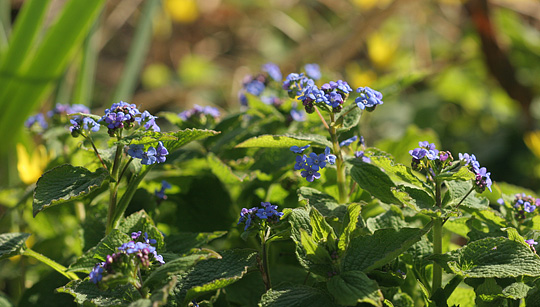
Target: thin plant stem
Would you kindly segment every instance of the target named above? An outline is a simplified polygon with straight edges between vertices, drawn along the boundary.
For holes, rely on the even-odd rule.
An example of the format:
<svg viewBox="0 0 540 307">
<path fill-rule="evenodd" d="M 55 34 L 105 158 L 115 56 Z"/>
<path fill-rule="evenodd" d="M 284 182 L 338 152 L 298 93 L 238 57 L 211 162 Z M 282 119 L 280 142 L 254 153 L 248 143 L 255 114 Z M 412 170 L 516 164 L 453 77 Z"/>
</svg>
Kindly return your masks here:
<svg viewBox="0 0 540 307">
<path fill-rule="evenodd" d="M 434 220 L 433 231 L 433 238 L 434 254 L 438 255 L 442 254 L 442 227 L 443 223 L 442 218 L 438 217 Z M 433 265 L 432 294 L 433 293 L 442 286 L 442 267 L 434 262 Z M 435 184 L 436 192 L 436 206 L 441 209 L 442 206 L 442 195 L 441 197 L 442 182 L 436 180 Z"/>
<path fill-rule="evenodd" d="M 133 157 L 130 157 L 130 159 L 128 161 L 125 165 L 120 173 L 118 180 L 120 181 L 123 176 L 125 172 L 129 166 L 133 159 Z"/>
<path fill-rule="evenodd" d="M 78 280 L 79 278 L 75 273 L 71 272 L 67 272 L 67 268 L 62 265 L 43 255 L 34 251 L 28 248 L 24 250 L 23 255 L 28 256 L 40 261 L 49 266 L 66 277 L 71 280 Z"/>
<path fill-rule="evenodd" d="M 94 143 L 91 138 L 92 137 L 87 136 L 83 134 L 82 134 L 84 138 L 88 140 L 90 143 L 97 157 L 100 161 L 104 168 L 108 171 L 108 169 L 106 165 L 100 155 L 99 152 L 96 147 Z"/>
<path fill-rule="evenodd" d="M 319 110 L 315 105 L 314 107 L 317 113 L 323 124 L 328 131 L 330 131 L 330 127 L 329 126 L 322 115 Z"/>
<path fill-rule="evenodd" d="M 472 192 L 474 189 L 474 185 L 460 201 L 455 207 L 454 209 L 458 209 L 463 202 Z M 445 218 L 442 223 L 444 226 L 444 224 L 449 218 L 449 216 Z"/>
<path fill-rule="evenodd" d="M 268 251 L 267 240 L 270 234 L 270 232 L 271 228 L 269 226 L 265 226 L 267 230 L 261 230 L 260 234 L 261 238 L 261 244 L 262 252 L 261 250 L 262 258 L 262 272 L 263 281 L 265 285 L 267 291 L 272 288 L 269 271 L 268 258 Z"/>
</svg>

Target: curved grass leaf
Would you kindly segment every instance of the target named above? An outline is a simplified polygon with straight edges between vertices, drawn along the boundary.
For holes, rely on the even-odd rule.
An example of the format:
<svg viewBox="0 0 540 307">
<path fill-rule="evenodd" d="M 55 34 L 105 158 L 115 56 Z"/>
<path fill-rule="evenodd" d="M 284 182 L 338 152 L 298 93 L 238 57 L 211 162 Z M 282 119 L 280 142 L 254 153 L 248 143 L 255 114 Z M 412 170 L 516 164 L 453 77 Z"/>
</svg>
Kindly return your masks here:
<svg viewBox="0 0 540 307">
<path fill-rule="evenodd" d="M 328 291 L 333 295 L 337 303 L 348 306 L 353 306 L 359 303 L 368 303 L 374 306 L 382 306 L 382 294 L 378 287 L 377 283 L 369 278 L 366 274 L 361 271 L 346 271 L 346 272 L 332 277 L 327 284 Z"/>
<path fill-rule="evenodd" d="M 100 187 L 105 180 L 109 177 L 107 170 L 100 168 L 93 172 L 83 167 L 77 167 L 67 164 L 54 168 L 44 173 L 37 182 L 34 192 L 33 213 L 34 217 L 40 212 L 49 207 L 63 203 L 67 201 L 74 200 L 83 197 L 95 189 Z"/>
<path fill-rule="evenodd" d="M 403 228 L 398 230 L 392 229 L 382 229 L 378 230 L 372 235 L 357 237 L 352 239 L 348 250 L 342 262 L 343 270 L 347 271 L 352 270 L 357 270 L 367 272 L 388 263 L 405 251 L 415 243 L 419 241 L 423 235 L 427 233 L 431 228 L 433 222 L 429 222 L 423 229 L 411 228 Z"/>
<path fill-rule="evenodd" d="M 8 258 L 17 255 L 21 254 L 21 250 L 25 245 L 26 241 L 31 234 L 25 233 L 6 233 L 4 234 L 0 234 L 0 260 Z"/>
<path fill-rule="evenodd" d="M 331 297 L 326 293 L 320 290 L 304 285 L 292 285 L 290 286 L 282 287 L 275 289 L 271 289 L 262 296 L 259 306 L 264 307 L 279 307 L 283 306 L 296 307 L 308 307 L 319 306 L 334 307 L 338 306 L 333 301 Z"/>
<path fill-rule="evenodd" d="M 448 271 L 470 278 L 505 278 L 523 276 L 529 276 L 536 277 L 540 276 L 540 257 L 533 252 L 528 246 L 516 241 L 501 237 L 491 237 L 475 241 L 457 250 L 441 255 L 435 255 L 431 257 Z"/>
</svg>

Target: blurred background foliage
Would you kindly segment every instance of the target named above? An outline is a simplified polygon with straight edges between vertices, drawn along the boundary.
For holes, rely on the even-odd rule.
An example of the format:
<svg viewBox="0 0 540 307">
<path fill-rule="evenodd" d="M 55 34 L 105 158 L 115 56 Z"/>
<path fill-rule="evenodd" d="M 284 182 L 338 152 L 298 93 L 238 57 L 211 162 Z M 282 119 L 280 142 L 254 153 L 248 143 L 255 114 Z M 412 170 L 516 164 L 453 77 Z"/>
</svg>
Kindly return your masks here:
<svg viewBox="0 0 540 307">
<path fill-rule="evenodd" d="M 37 166 L 46 155 L 23 132 L 22 123 L 25 118 L 56 103 L 83 103 L 95 110 L 104 108 L 117 100 L 129 101 L 152 111 L 181 111 L 196 104 L 217 106 L 227 112 L 239 109 L 237 93 L 245 76 L 259 72 L 261 64 L 271 61 L 279 64 L 285 75 L 296 71 L 305 63 L 320 63 L 325 79 L 344 79 L 354 87 L 370 86 L 384 93 L 385 106 L 364 120 L 361 129 L 369 145 L 381 145 L 400 138 L 411 125 L 436 131 L 444 148 L 457 152 L 475 152 L 482 163 L 492 171 L 493 178 L 536 189 L 540 172 L 540 136 L 535 132 L 540 118 L 539 82 L 540 62 L 540 5 L 537 1 L 485 0 L 458 1 L 454 0 L 420 1 L 394 0 L 243 1 L 239 0 L 143 0 L 122 1 L 110 0 L 94 7 L 102 12 L 88 17 L 88 23 L 76 29 L 81 37 L 69 46 L 59 44 L 57 50 L 72 48 L 73 53 L 53 51 L 45 57 L 65 56 L 51 69 L 59 72 L 58 78 L 52 80 L 45 92 L 14 103 L 14 96 L 3 96 L 2 106 L 17 105 L 2 112 L 3 134 L 2 184 L 13 184 L 20 180 L 14 161 L 19 160 L 19 170 L 23 170 L 25 158 Z M 71 1 L 39 1 L 45 11 L 28 54 L 16 75 L 25 74 L 30 78 L 47 77 L 27 63 L 34 58 L 51 27 Z M 2 44 L 4 58 L 13 39 L 11 30 L 26 5 L 33 2 L 2 0 Z M 20 80 L 2 67 L 3 85 Z M 22 143 L 26 149 L 15 151 L 15 143 Z M 33 91 L 31 85 L 23 91 Z"/>
<path fill-rule="evenodd" d="M 399 147 L 428 137 L 444 150 L 475 153 L 482 165 L 491 171 L 493 181 L 502 181 L 540 191 L 540 44 L 540 2 L 533 0 L 383 0 L 128 0 L 89 1 L 69 0 L 0 0 L 0 137 L 0 222 L 3 230 L 39 233 L 39 238 L 31 237 L 29 243 L 34 249 L 62 262 L 82 253 L 79 237 L 70 235 L 78 230 L 77 208 L 57 207 L 32 219 L 29 202 L 34 185 L 51 160 L 62 154 L 62 144 L 45 147 L 41 138 L 25 131 L 23 123 L 28 116 L 50 110 L 56 103 L 88 105 L 96 115 L 120 100 L 133 103 L 155 114 L 164 111 L 179 113 L 196 105 L 218 107 L 224 115 L 240 110 L 238 94 L 245 76 L 259 73 L 263 63 L 274 62 L 280 66 L 284 75 L 298 71 L 307 63 L 319 63 L 325 80 L 343 79 L 353 87 L 369 86 L 384 93 L 384 105 L 363 116 L 358 133 L 364 136 L 368 146 L 376 146 L 394 155 L 400 163 L 410 164 L 409 148 Z M 231 190 L 212 175 L 193 177 L 185 173 L 172 184 L 180 189 L 162 209 L 164 224 L 177 224 L 181 231 L 211 231 L 207 227 L 226 230 L 237 214 L 227 208 L 246 206 L 265 197 L 256 184 L 244 190 Z M 21 287 L 0 282 L 0 288 L 11 293 L 50 281 L 38 277 L 46 271 L 30 260 L 27 264 L 29 274 Z M 215 186 L 220 190 L 212 195 L 211 208 L 223 208 L 208 227 L 205 208 L 189 205 L 208 201 L 208 192 L 189 188 L 206 184 Z M 286 205 L 298 203 L 295 195 L 275 183 L 273 196 L 289 195 Z M 190 171 L 208 168 L 207 156 L 188 160 Z M 262 164 L 285 153 L 278 150 L 259 157 Z M 7 279 L 18 276 L 21 272 L 0 268 L 0 274 Z M 33 301 L 32 292 L 27 291 L 25 301 Z M 236 199 L 245 199 L 245 204 L 231 204 Z M 55 223 L 55 216 L 62 216 L 62 224 Z M 142 192 L 139 198 L 144 202 L 149 196 Z M 70 147 L 78 141 L 69 139 Z M 11 193 L 16 188 L 25 193 Z M 167 215 L 169 209 L 178 216 Z"/>
</svg>

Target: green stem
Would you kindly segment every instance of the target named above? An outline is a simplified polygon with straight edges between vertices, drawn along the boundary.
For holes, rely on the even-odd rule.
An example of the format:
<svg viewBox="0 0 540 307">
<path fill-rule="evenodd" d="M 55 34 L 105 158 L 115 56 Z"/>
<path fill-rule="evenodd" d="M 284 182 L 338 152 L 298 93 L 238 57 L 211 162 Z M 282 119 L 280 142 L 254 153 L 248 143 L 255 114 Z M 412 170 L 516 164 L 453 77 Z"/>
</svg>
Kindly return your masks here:
<svg viewBox="0 0 540 307">
<path fill-rule="evenodd" d="M 262 258 L 262 269 L 261 271 L 264 283 L 267 291 L 272 288 L 269 271 L 268 258 L 268 251 L 267 240 L 270 234 L 270 229 L 272 229 L 268 226 L 265 226 L 266 230 L 261 230 L 260 232 L 261 242 L 262 252 L 261 250 Z"/>
<path fill-rule="evenodd" d="M 459 207 L 463 202 L 470 194 L 474 189 L 474 185 L 460 201 L 456 206 L 454 209 L 458 209 Z M 444 224 L 449 218 L 449 216 L 445 218 L 442 223 L 444 226 Z"/>
<path fill-rule="evenodd" d="M 67 272 L 67 268 L 47 257 L 28 248 L 24 250 L 23 255 L 31 257 L 36 259 L 46 264 L 52 268 L 66 277 L 71 280 L 78 280 L 79 278 L 75 273 L 71 272 Z"/>
<path fill-rule="evenodd" d="M 442 254 L 442 230 L 443 220 L 441 217 L 437 217 L 434 222 L 433 231 L 433 238 L 434 254 L 438 255 Z M 433 267 L 432 293 L 433 293 L 442 286 L 442 267 L 434 262 Z M 435 179 L 435 185 L 436 191 L 435 195 L 436 197 L 436 205 L 439 209 L 442 208 L 442 195 L 441 191 L 442 187 L 442 182 Z"/>
<path fill-rule="evenodd" d="M 130 181 L 126 190 L 122 196 L 116 207 L 116 209 L 112 218 L 111 224 L 113 229 L 118 226 L 119 222 L 128 206 L 132 198 L 136 191 L 138 186 L 147 173 L 152 169 L 155 164 L 154 164 L 147 167 L 139 174 L 132 177 Z"/>
<path fill-rule="evenodd" d="M 442 254 L 442 218 L 436 218 L 434 222 L 433 229 L 433 239 L 434 253 L 435 255 Z M 434 262 L 433 267 L 432 293 L 434 293 L 437 289 L 441 288 L 442 282 L 442 267 Z"/>
<path fill-rule="evenodd" d="M 123 145 L 117 144 L 116 152 L 111 173 L 111 179 L 109 185 L 109 189 L 110 195 L 108 213 L 107 217 L 107 221 L 106 234 L 109 234 L 114 228 L 114 217 L 116 212 L 118 184 L 119 183 L 118 176 L 119 167 L 121 163 L 121 157 L 123 149 Z"/>
<path fill-rule="evenodd" d="M 333 150 L 336 156 L 337 179 L 337 183 L 339 195 L 339 202 L 343 204 L 348 202 L 348 196 L 346 191 L 346 187 L 345 170 L 343 157 L 340 146 L 338 141 L 337 130 L 335 126 L 335 118 L 333 113 L 331 113 L 331 124 L 329 128 L 329 132 L 331 137 L 331 139 L 333 146 Z"/>
</svg>

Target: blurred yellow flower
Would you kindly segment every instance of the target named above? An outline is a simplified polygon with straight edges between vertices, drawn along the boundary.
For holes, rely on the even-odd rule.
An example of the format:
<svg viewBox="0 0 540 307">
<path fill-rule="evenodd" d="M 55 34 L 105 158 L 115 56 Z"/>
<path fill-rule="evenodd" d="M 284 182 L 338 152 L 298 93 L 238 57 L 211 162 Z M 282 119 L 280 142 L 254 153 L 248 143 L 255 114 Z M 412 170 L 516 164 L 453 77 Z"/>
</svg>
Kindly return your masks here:
<svg viewBox="0 0 540 307">
<path fill-rule="evenodd" d="M 357 63 L 352 63 L 348 65 L 347 64 L 346 69 L 347 79 L 353 89 L 360 87 L 371 86 L 377 78 L 376 74 L 371 70 L 361 69 Z"/>
<path fill-rule="evenodd" d="M 26 184 L 31 184 L 36 182 L 42 174 L 49 160 L 45 147 L 42 145 L 37 146 L 34 150 L 30 156 L 25 147 L 21 143 L 17 143 L 16 147 L 17 153 L 17 168 L 19 175 L 20 179 Z"/>
<path fill-rule="evenodd" d="M 199 11 L 195 0 L 166 0 L 164 6 L 166 12 L 170 14 L 172 20 L 181 23 L 190 23 L 196 20 L 199 16 Z"/>
<path fill-rule="evenodd" d="M 375 65 L 383 68 L 387 66 L 393 61 L 395 53 L 398 47 L 398 38 L 393 36 L 384 36 L 379 33 L 375 33 L 367 39 L 368 53 L 370 58 Z"/>
<path fill-rule="evenodd" d="M 524 136 L 524 140 L 527 146 L 533 153 L 537 158 L 540 158 L 540 131 L 536 131 L 527 132 Z"/>
<path fill-rule="evenodd" d="M 369 10 L 376 6 L 380 7 L 378 8 L 383 8 L 393 1 L 394 0 L 353 0 L 353 3 L 358 7 L 363 10 Z"/>
</svg>

